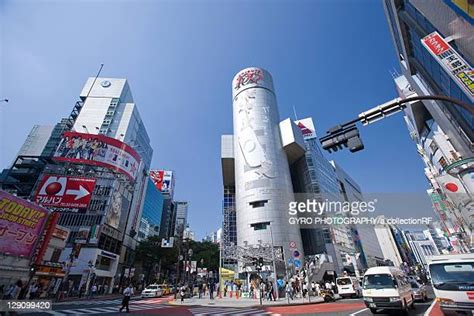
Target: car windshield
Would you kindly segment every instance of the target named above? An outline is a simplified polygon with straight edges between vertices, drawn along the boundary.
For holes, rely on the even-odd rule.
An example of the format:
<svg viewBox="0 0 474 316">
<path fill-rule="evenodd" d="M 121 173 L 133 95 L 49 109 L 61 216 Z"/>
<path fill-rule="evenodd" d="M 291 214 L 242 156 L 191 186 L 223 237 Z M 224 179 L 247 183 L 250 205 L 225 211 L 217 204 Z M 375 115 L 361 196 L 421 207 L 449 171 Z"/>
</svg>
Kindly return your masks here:
<svg viewBox="0 0 474 316">
<path fill-rule="evenodd" d="M 341 278 L 336 280 L 337 285 L 342 285 L 340 286 L 349 285 L 353 282 L 352 281 L 350 278 Z"/>
<path fill-rule="evenodd" d="M 418 283 L 414 282 L 409 282 L 411 283 L 411 287 L 414 288 L 419 288 L 419 287 Z"/>
<path fill-rule="evenodd" d="M 375 289 L 390 288 L 394 288 L 395 283 L 390 274 L 374 274 L 372 275 L 368 275 L 364 276 L 364 280 L 363 284 L 365 289 Z"/>
<path fill-rule="evenodd" d="M 150 290 L 154 290 L 158 289 L 158 286 L 149 286 L 145 289 Z"/>
<path fill-rule="evenodd" d="M 434 264 L 430 265 L 430 273 L 432 280 L 433 286 L 437 289 L 441 290 L 464 291 L 470 291 L 474 290 L 474 262 L 461 262 L 459 263 L 444 263 Z"/>
</svg>

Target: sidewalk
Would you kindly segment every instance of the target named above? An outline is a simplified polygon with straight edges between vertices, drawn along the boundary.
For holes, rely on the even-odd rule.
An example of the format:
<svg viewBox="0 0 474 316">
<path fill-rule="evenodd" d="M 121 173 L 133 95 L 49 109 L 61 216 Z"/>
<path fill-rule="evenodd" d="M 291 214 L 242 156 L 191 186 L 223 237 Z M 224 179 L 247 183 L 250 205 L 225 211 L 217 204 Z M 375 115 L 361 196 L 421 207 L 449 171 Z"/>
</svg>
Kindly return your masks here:
<svg viewBox="0 0 474 316">
<path fill-rule="evenodd" d="M 169 304 L 180 306 L 208 306 L 231 307 L 249 307 L 272 306 L 285 306 L 292 305 L 315 304 L 323 303 L 324 299 L 321 297 L 311 297 L 311 301 L 308 300 L 308 298 L 303 299 L 301 298 L 296 298 L 288 303 L 287 298 L 281 298 L 276 301 L 268 301 L 262 298 L 262 305 L 260 305 L 259 299 L 239 298 L 239 299 L 227 297 L 220 298 L 216 297 L 214 300 L 210 300 L 208 296 L 200 299 L 196 297 L 186 299 L 182 303 L 179 298 L 178 298 L 169 302 Z M 339 297 L 336 293 L 336 299 L 339 299 Z"/>
</svg>

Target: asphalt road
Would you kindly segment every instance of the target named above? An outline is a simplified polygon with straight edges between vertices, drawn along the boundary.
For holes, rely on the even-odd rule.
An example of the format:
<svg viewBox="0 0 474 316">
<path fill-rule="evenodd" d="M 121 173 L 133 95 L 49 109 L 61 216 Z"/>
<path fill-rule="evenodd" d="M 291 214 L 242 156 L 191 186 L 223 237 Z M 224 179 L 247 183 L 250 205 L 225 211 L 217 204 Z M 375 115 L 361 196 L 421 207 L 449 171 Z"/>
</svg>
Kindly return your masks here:
<svg viewBox="0 0 474 316">
<path fill-rule="evenodd" d="M 362 299 L 344 299 L 331 303 L 267 307 L 262 309 L 255 307 L 228 307 L 206 306 L 176 306 L 167 304 L 170 298 L 148 298 L 146 299 L 135 299 L 130 302 L 130 314 L 136 314 L 173 315 L 173 316 L 184 315 L 268 315 L 272 314 L 287 315 L 316 315 L 321 316 L 344 315 L 367 316 L 373 314 L 366 308 Z M 48 312 L 18 313 L 22 315 L 53 315 L 57 316 L 72 315 L 116 315 L 121 305 L 121 299 L 104 300 L 96 299 L 91 300 L 67 302 L 57 304 L 53 304 L 53 310 Z M 409 311 L 409 315 L 423 315 L 431 304 L 433 296 L 431 290 L 429 293 L 430 300 L 426 302 L 415 302 L 415 309 Z M 396 312 L 379 315 L 400 315 Z"/>
</svg>

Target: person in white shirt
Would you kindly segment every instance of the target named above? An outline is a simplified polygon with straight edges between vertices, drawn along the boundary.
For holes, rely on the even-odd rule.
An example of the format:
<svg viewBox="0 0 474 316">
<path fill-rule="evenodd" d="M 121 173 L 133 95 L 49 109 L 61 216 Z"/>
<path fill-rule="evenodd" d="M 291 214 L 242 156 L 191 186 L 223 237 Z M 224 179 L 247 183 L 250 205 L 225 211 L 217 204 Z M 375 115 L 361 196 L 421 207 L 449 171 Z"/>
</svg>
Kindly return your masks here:
<svg viewBox="0 0 474 316">
<path fill-rule="evenodd" d="M 125 308 L 127 313 L 129 313 L 129 302 L 132 295 L 134 295 L 134 293 L 132 285 L 131 284 L 126 288 L 125 288 L 123 292 L 123 296 L 122 305 L 119 310 L 120 312 Z"/>
</svg>

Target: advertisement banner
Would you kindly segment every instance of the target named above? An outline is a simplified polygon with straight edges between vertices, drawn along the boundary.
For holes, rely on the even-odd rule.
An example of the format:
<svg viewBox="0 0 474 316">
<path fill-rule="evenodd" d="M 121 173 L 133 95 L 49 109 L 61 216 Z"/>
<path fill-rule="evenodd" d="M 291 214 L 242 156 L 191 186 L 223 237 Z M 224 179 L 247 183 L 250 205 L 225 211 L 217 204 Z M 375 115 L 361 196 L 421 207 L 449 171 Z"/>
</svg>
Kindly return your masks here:
<svg viewBox="0 0 474 316">
<path fill-rule="evenodd" d="M 38 237 L 42 235 L 43 229 L 48 216 L 48 210 L 30 202 L 16 197 L 3 191 L 0 191 L 0 253 L 8 253 L 14 256 L 18 256 L 31 257 Z"/>
<path fill-rule="evenodd" d="M 37 190 L 35 198 L 36 202 L 42 206 L 62 208 L 79 208 L 77 209 L 88 208 L 96 182 L 96 180 L 91 178 L 64 176 L 52 175 L 44 175 Z"/>
<path fill-rule="evenodd" d="M 294 122 L 300 129 L 303 135 L 304 139 L 312 139 L 317 137 L 314 124 L 312 118 L 305 118 L 305 119 L 294 121 Z"/>
<path fill-rule="evenodd" d="M 126 175 L 134 181 L 137 175 L 141 159 L 134 149 L 120 141 L 106 136 L 73 132 L 65 132 L 61 141 L 54 155 L 53 159 L 57 161 L 67 162 L 92 165 L 109 168 L 113 169 Z"/>
<path fill-rule="evenodd" d="M 474 70 L 442 37 L 438 32 L 434 32 L 421 39 L 422 44 L 445 70 L 457 84 L 467 95 L 471 102 L 474 102 Z"/>
<path fill-rule="evenodd" d="M 151 170 L 150 173 L 150 177 L 152 181 L 155 185 L 158 190 L 161 191 L 162 191 L 163 179 L 164 171 L 162 170 Z"/>
<path fill-rule="evenodd" d="M 162 192 L 165 193 L 170 194 L 168 195 L 173 196 L 174 186 L 174 181 L 173 172 L 168 170 L 164 170 L 163 175 L 163 181 L 162 188 Z"/>
</svg>

